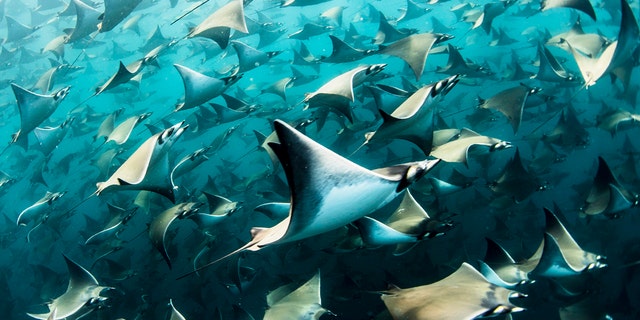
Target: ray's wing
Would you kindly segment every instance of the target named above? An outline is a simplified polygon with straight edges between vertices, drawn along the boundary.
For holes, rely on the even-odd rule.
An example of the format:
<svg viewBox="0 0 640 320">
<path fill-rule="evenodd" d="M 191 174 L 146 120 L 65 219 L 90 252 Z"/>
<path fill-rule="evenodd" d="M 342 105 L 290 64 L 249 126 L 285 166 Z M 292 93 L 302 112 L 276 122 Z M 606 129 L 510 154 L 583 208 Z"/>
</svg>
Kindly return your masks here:
<svg viewBox="0 0 640 320">
<path fill-rule="evenodd" d="M 397 319 L 447 320 L 472 319 L 478 316 L 504 312 L 517 311 L 523 310 L 510 303 L 509 298 L 513 296 L 517 296 L 517 292 L 492 285 L 481 274 L 467 263 L 463 263 L 458 270 L 444 279 L 432 284 L 405 289 L 394 289 L 382 295 L 382 299 L 393 317 Z"/>
</svg>

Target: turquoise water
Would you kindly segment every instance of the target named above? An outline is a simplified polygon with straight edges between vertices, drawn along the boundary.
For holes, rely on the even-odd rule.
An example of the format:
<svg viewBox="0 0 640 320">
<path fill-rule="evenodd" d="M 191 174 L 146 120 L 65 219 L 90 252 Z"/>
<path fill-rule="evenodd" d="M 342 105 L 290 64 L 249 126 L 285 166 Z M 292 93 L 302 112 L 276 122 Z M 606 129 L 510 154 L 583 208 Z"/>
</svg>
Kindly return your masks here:
<svg viewBox="0 0 640 320">
<path fill-rule="evenodd" d="M 541 10 L 537 0 L 506 3 L 479 1 L 454 12 L 460 1 L 417 2 L 415 18 L 397 21 L 407 1 L 327 1 L 317 4 L 281 7 L 277 1 L 255 0 L 244 5 L 244 17 L 262 24 L 248 22 L 249 35 L 232 29 L 230 38 L 265 52 L 281 52 L 243 75 L 224 92 L 253 106 L 239 119 L 221 123 L 209 103 L 174 113 L 175 105 L 184 101 L 185 90 L 181 76 L 172 65 L 179 64 L 216 79 L 233 75 L 239 60 L 232 44 L 223 49 L 206 37 L 188 37 L 190 30 L 228 2 L 211 0 L 172 25 L 173 20 L 199 2 L 143 1 L 110 32 L 97 32 L 90 26 L 90 36 L 63 45 L 63 56 L 47 51 L 53 39 L 76 27 L 77 15 L 61 15 L 67 1 L 0 0 L 0 38 L 9 38 L 0 51 L 0 144 L 5 145 L 0 168 L 11 181 L 1 186 L 3 222 L 1 226 L 2 319 L 29 319 L 28 313 L 48 312 L 43 304 L 63 294 L 69 277 L 63 254 L 90 271 L 101 285 L 113 287 L 87 317 L 105 319 L 168 319 L 170 298 L 186 319 L 246 319 L 237 306 L 256 319 L 264 318 L 268 293 L 285 284 L 301 285 L 320 270 L 322 306 L 331 312 L 322 319 L 389 319 L 381 293 L 393 286 L 407 288 L 430 284 L 449 276 L 465 261 L 478 269 L 485 256 L 488 238 L 500 244 L 518 262 L 532 257 L 545 233 L 544 208 L 552 209 L 583 250 L 606 257 L 608 266 L 566 279 L 536 278 L 536 282 L 515 288 L 529 297 L 511 301 L 527 310 L 511 314 L 514 319 L 573 319 L 563 313 L 582 304 L 593 318 L 633 319 L 638 318 L 639 262 L 637 199 L 637 121 L 627 120 L 638 111 L 638 34 L 619 39 L 621 17 L 619 1 L 591 1 L 597 21 L 582 11 L 566 8 Z M 361 148 L 367 132 L 375 131 L 383 122 L 379 110 L 390 114 L 415 89 L 459 73 L 458 83 L 433 104 L 437 130 L 469 128 L 481 135 L 509 142 L 510 149 L 472 152 L 466 163 L 444 161 L 408 189 L 432 218 L 452 224 L 444 235 L 421 240 L 404 255 L 393 255 L 395 245 L 376 247 L 343 247 L 347 226 L 302 240 L 244 252 L 180 280 L 175 279 L 242 246 L 251 239 L 251 227 L 273 227 L 281 218 L 272 219 L 253 209 L 267 202 L 289 202 L 290 193 L 284 171 L 260 146 L 253 130 L 270 135 L 274 119 L 286 120 L 315 141 L 365 168 L 372 169 L 429 158 L 413 142 L 397 139 L 374 141 Z M 203 190 L 238 203 L 238 209 L 218 225 L 205 229 L 190 219 L 176 219 L 168 228 L 164 242 L 171 269 L 148 235 L 149 225 L 174 203 L 155 193 L 145 205 L 137 191 L 116 190 L 93 196 L 97 183 L 106 181 L 153 133 L 146 125 L 164 129 L 184 120 L 189 127 L 168 152 L 170 168 L 196 150 L 207 146 L 207 161 L 174 177 L 176 202 L 207 202 Z M 295 52 L 305 45 L 316 59 L 332 55 L 330 34 L 361 50 L 375 51 L 397 42 L 375 43 L 382 13 L 402 34 L 445 33 L 453 37 L 433 46 L 418 80 L 404 59 L 381 53 L 363 55 L 353 62 L 294 64 Z M 10 143 L 27 111 L 20 112 L 11 83 L 45 95 L 33 86 L 52 66 L 50 59 L 67 67 L 56 71 L 48 95 L 70 85 L 70 92 L 37 127 L 57 127 L 68 118 L 67 131 L 54 149 L 44 151 L 36 134 L 28 133 L 28 149 Z M 611 77 L 611 67 L 589 87 L 585 86 L 585 69 L 570 52 L 553 44 L 553 36 L 565 37 L 578 18 L 585 33 L 604 42 L 596 54 L 606 56 L 606 48 L 617 39 L 621 58 L 614 61 L 630 73 L 628 83 Z M 386 64 L 384 71 L 354 89 L 354 101 L 349 103 L 353 121 L 331 108 L 328 113 L 304 105 L 305 96 L 350 69 L 373 64 Z M 598 157 L 605 159 L 626 199 L 621 208 L 587 216 L 583 214 L 598 168 Z M 517 131 L 501 111 L 479 108 L 479 104 L 519 85 L 541 91 L 526 98 Z M 153 113 L 134 128 L 127 142 L 121 145 L 94 138 L 105 118 L 120 108 L 115 125 L 141 113 Z M 165 46 L 139 73 L 141 77 L 93 95 L 118 69 L 119 63 L 130 65 L 161 44 Z M 530 78 L 539 72 L 539 43 L 574 77 L 574 81 Z M 109 209 L 108 203 L 134 213 L 121 231 L 93 244 L 85 241 L 125 215 Z M 65 193 L 22 225 L 16 226 L 21 212 L 41 199 L 47 191 Z M 476 66 L 449 74 L 438 72 L 448 64 L 447 44 Z M 524 168 L 513 184 L 499 183 L 518 149 Z M 292 81 L 283 96 L 266 91 L 274 82 L 291 76 L 293 67 L 309 78 Z M 554 127 L 573 109 L 579 123 L 553 142 Z M 438 194 L 427 178 L 435 178 L 464 186 L 451 194 Z M 310 21 L 326 28 L 304 40 L 288 38 Z M 369 215 L 384 222 L 399 205 L 403 195 Z M 410 92 L 398 98 L 384 92 L 376 101 L 372 87 L 385 85 Z M 616 131 L 605 125 L 610 110 L 626 111 Z M 8 31 L 7 17 L 33 28 L 13 41 L 19 27 Z M 341 7 L 343 13 L 335 20 L 322 18 L 322 14 Z M 105 12 L 103 3 L 89 3 L 91 15 Z M 521 77 L 510 77 L 516 62 L 527 73 Z M 629 1 L 629 8 L 638 20 L 639 1 Z M 473 25 L 483 12 L 487 21 L 495 13 L 492 23 Z M 219 95 L 208 102 L 225 106 L 229 103 Z M 158 27 L 164 38 L 149 40 Z M 584 51 L 581 39 L 571 44 Z M 206 203 L 199 212 L 210 211 Z M 505 99 L 497 107 L 513 102 Z"/>
</svg>

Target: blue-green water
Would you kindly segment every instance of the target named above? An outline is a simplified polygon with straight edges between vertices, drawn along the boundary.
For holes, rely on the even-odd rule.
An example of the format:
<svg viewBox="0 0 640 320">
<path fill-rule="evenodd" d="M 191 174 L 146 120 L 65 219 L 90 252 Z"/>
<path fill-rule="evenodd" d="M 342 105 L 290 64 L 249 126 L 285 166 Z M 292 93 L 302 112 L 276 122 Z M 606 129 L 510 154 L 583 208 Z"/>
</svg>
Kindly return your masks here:
<svg viewBox="0 0 640 320">
<path fill-rule="evenodd" d="M 191 29 L 228 2 L 210 1 L 174 24 L 170 22 L 199 2 L 144 0 L 111 31 L 92 34 L 64 45 L 63 55 L 46 50 L 52 40 L 76 25 L 76 15 L 60 15 L 68 1 L 0 0 L 0 38 L 12 38 L 7 26 L 8 17 L 34 29 L 3 44 L 0 53 L 0 144 L 8 145 L 1 155 L 0 169 L 12 180 L 1 187 L 3 222 L 0 226 L 1 319 L 29 319 L 28 313 L 48 312 L 43 304 L 65 293 L 69 276 L 62 254 L 89 270 L 101 285 L 115 288 L 102 295 L 109 298 L 86 317 L 104 319 L 167 319 L 169 298 L 186 319 L 244 319 L 232 306 L 239 306 L 257 320 L 264 317 L 268 293 L 285 284 L 303 284 L 320 269 L 322 306 L 332 312 L 322 319 L 389 319 L 380 293 L 393 286 L 407 288 L 433 283 L 450 275 L 465 261 L 478 269 L 485 258 L 488 237 L 503 246 L 517 262 L 531 258 L 545 236 L 544 207 L 552 209 L 582 249 L 605 257 L 609 266 L 566 279 L 537 278 L 535 283 L 515 288 L 529 297 L 512 301 L 527 310 L 511 314 L 514 319 L 578 319 L 562 313 L 582 303 L 592 318 L 635 319 L 640 315 L 638 273 L 640 226 L 635 194 L 640 191 L 637 172 L 638 126 L 630 115 L 638 112 L 638 34 L 620 40 L 620 1 L 591 0 L 597 21 L 579 10 L 555 7 L 541 12 L 539 1 L 516 1 L 509 3 L 443 1 L 415 2 L 422 9 L 413 19 L 397 21 L 407 1 L 326 1 L 319 4 L 281 7 L 275 0 L 254 0 L 243 7 L 250 34 L 232 30 L 231 38 L 262 51 L 282 52 L 244 74 L 224 92 L 254 106 L 241 119 L 220 123 L 209 103 L 174 113 L 174 106 L 185 99 L 183 82 L 173 63 L 219 79 L 232 75 L 239 60 L 231 44 L 222 50 L 216 42 L 203 37 L 188 37 Z M 387 85 L 410 91 L 453 75 L 439 72 L 448 62 L 447 44 L 478 67 L 457 71 L 459 82 L 434 107 L 437 129 L 466 129 L 510 143 L 511 148 L 469 155 L 469 163 L 443 162 L 408 189 L 432 218 L 453 223 L 444 235 L 422 240 L 404 255 L 393 255 L 395 246 L 342 248 L 346 227 L 298 241 L 242 253 L 185 278 L 175 279 L 242 246 L 251 239 L 251 227 L 272 227 L 279 222 L 253 210 L 262 203 L 291 201 L 284 170 L 259 145 L 253 130 L 269 135 L 275 118 L 297 125 L 308 137 L 365 168 L 372 169 L 428 158 L 413 142 L 397 139 L 381 140 L 358 149 L 367 134 L 383 124 L 379 110 L 390 113 L 408 96 L 374 99 L 372 86 Z M 205 200 L 203 190 L 238 203 L 239 208 L 218 225 L 204 230 L 190 219 L 176 219 L 169 227 L 164 242 L 172 265 L 171 270 L 148 236 L 149 224 L 174 203 L 155 193 L 145 207 L 137 191 L 116 190 L 93 196 L 97 183 L 104 181 L 152 134 L 145 124 L 164 129 L 183 120 L 190 126 L 168 153 L 171 166 L 198 149 L 209 146 L 206 162 L 174 178 L 176 203 Z M 52 128 L 73 117 L 63 138 L 49 154 L 43 154 L 38 137 L 28 132 L 28 149 L 10 143 L 12 134 L 20 129 L 22 118 L 11 83 L 44 95 L 34 86 L 51 65 L 51 61 L 81 68 L 57 70 L 49 94 L 71 85 L 69 93 L 50 116 L 35 125 Z M 454 37 L 434 45 L 418 80 L 406 62 L 393 55 L 369 53 L 354 61 L 331 63 L 320 60 L 332 54 L 331 34 L 358 49 L 376 51 L 399 40 L 375 44 L 381 13 L 404 35 L 443 32 Z M 387 64 L 383 72 L 354 89 L 353 123 L 339 112 L 305 108 L 304 98 L 335 77 L 362 65 Z M 571 52 L 553 44 L 553 36 L 565 37 L 578 18 L 587 35 L 604 41 L 596 56 L 604 55 L 616 39 L 620 53 L 592 86 L 585 87 L 585 73 Z M 604 159 L 626 193 L 626 207 L 586 217 L 583 212 L 597 172 L 598 156 Z M 516 134 L 506 115 L 496 110 L 479 108 L 479 102 L 521 85 L 542 90 L 527 97 Z M 104 120 L 117 109 L 124 109 L 114 123 L 151 111 L 151 116 L 135 127 L 128 141 L 121 145 L 94 138 Z M 167 46 L 139 72 L 142 77 L 93 95 L 118 69 L 119 62 L 130 65 L 161 44 Z M 539 45 L 544 46 L 575 79 L 550 81 L 529 76 L 539 73 Z M 87 238 L 104 229 L 117 214 L 109 210 L 107 203 L 136 212 L 117 235 L 86 245 Z M 18 215 L 49 192 L 66 193 L 24 225 L 17 226 Z M 526 172 L 515 185 L 496 186 L 518 149 Z M 471 182 L 452 194 L 439 194 L 429 185 L 429 176 L 457 184 L 456 172 Z M 274 82 L 291 76 L 294 67 L 310 78 L 293 80 L 282 96 L 266 91 Z M 578 124 L 553 141 L 554 127 L 574 109 Z M 310 22 L 325 26 L 324 32 L 302 40 L 288 37 Z M 401 196 L 370 215 L 384 222 L 400 204 Z M 296 66 L 292 61 L 304 45 L 318 61 Z M 616 131 L 606 126 L 607 115 L 616 109 L 624 116 Z M 628 82 L 612 77 L 614 66 L 628 71 Z M 640 9 L 636 0 L 626 3 L 637 21 Z M 337 20 L 322 18 L 323 13 L 342 8 Z M 474 25 L 484 12 L 484 20 L 496 13 L 492 23 Z M 528 74 L 512 78 L 516 63 Z M 89 3 L 99 14 L 105 11 L 103 3 Z M 158 27 L 164 38 L 147 41 Z M 560 293 L 559 284 L 573 288 L 572 293 Z M 228 105 L 219 95 L 208 102 Z M 498 29 L 512 40 L 495 38 Z M 566 40 L 578 49 L 582 40 Z"/>
</svg>

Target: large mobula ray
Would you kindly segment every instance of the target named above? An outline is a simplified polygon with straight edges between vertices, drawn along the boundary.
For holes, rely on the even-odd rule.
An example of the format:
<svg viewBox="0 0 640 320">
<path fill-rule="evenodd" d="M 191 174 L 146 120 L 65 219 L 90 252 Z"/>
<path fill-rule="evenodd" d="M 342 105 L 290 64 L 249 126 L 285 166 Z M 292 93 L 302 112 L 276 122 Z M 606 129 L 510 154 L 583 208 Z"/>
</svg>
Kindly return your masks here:
<svg viewBox="0 0 640 320">
<path fill-rule="evenodd" d="M 183 121 L 149 138 L 121 165 L 107 181 L 97 183 L 97 190 L 94 194 L 99 195 L 104 191 L 115 190 L 144 190 L 156 192 L 164 196 L 173 202 L 175 201 L 174 191 L 175 187 L 170 177 L 169 150 L 185 130 L 187 126 L 182 127 Z"/>
<path fill-rule="evenodd" d="M 314 141 L 280 120 L 275 120 L 274 125 L 279 143 L 269 143 L 280 161 L 285 171 L 291 193 L 291 205 L 288 216 L 278 224 L 270 228 L 255 228 L 251 230 L 252 240 L 237 250 L 196 270 L 197 271 L 225 258 L 245 250 L 256 251 L 270 245 L 296 241 L 336 229 L 365 216 L 380 208 L 401 194 L 404 189 L 424 175 L 440 161 L 438 160 L 427 160 L 399 165 L 373 170 L 366 169 L 346 159 Z"/>
</svg>

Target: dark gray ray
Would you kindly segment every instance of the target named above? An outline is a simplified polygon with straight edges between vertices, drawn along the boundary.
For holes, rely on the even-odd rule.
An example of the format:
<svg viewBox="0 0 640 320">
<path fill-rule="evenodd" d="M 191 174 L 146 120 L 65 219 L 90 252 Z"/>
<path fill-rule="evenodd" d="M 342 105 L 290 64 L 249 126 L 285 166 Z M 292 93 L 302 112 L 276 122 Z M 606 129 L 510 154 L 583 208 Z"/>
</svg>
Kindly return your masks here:
<svg viewBox="0 0 640 320">
<path fill-rule="evenodd" d="M 320 63 L 320 59 L 316 58 L 308 49 L 304 42 L 300 42 L 300 50 L 292 49 L 293 59 L 293 65 L 307 65 L 316 67 L 316 71 L 319 69 L 318 64 Z"/>
<path fill-rule="evenodd" d="M 235 50 L 238 58 L 239 64 L 239 68 L 238 72 L 242 73 L 251 70 L 260 66 L 266 63 L 273 57 L 281 53 L 281 51 L 273 51 L 265 52 L 258 50 L 243 43 L 238 41 L 231 41 L 231 44 Z"/>
<path fill-rule="evenodd" d="M 510 298 L 520 297 L 521 295 L 514 291 L 493 285 L 469 264 L 463 263 L 458 270 L 440 281 L 427 285 L 404 289 L 394 288 L 384 293 L 381 298 L 394 319 L 448 320 L 471 319 L 481 316 L 490 316 L 496 314 L 520 311 L 524 310 L 510 302 Z"/>
<path fill-rule="evenodd" d="M 286 102 L 286 90 L 294 85 L 295 81 L 293 77 L 286 77 L 272 83 L 266 87 L 262 88 L 260 94 L 272 93 L 281 97 Z"/>
<path fill-rule="evenodd" d="M 399 40 L 415 32 L 415 30 L 399 30 L 394 27 L 390 24 L 385 16 L 380 12 L 379 15 L 379 27 L 376 35 L 373 40 L 373 44 L 381 44 L 394 42 Z"/>
<path fill-rule="evenodd" d="M 128 16 L 138 5 L 143 0 L 104 0 L 105 11 L 101 16 L 101 21 L 98 26 L 99 32 L 106 32 L 111 30 Z"/>
<path fill-rule="evenodd" d="M 120 60 L 118 71 L 109 79 L 102 85 L 97 88 L 95 95 L 98 95 L 104 92 L 104 91 L 112 89 L 120 85 L 128 82 L 137 75 L 141 72 L 145 65 L 144 59 L 139 59 L 126 66 Z"/>
<path fill-rule="evenodd" d="M 571 82 L 577 84 L 577 78 L 572 74 L 566 71 L 564 68 L 544 45 L 540 44 L 538 46 L 538 55 L 540 60 L 538 73 L 535 76 L 536 79 L 544 81 L 553 82 Z"/>
<path fill-rule="evenodd" d="M 374 100 L 378 109 L 386 112 L 387 110 L 389 111 L 394 110 L 402 104 L 414 91 L 410 92 L 405 90 L 401 88 L 390 86 L 382 84 L 374 84 L 372 85 L 365 85 L 368 90 L 373 97 Z"/>
<path fill-rule="evenodd" d="M 159 25 L 156 27 L 151 35 L 149 35 L 145 42 L 145 43 L 139 50 L 143 52 L 147 52 L 160 45 L 165 44 L 170 42 L 170 39 L 166 38 L 162 33 L 162 31 Z"/>
<path fill-rule="evenodd" d="M 31 27 L 23 24 L 17 21 L 13 18 L 9 16 L 6 16 L 7 28 L 7 37 L 4 42 L 6 43 L 13 42 L 23 39 L 27 37 L 39 29 L 39 26 Z"/>
<path fill-rule="evenodd" d="M 156 249 L 160 252 L 170 269 L 172 268 L 171 261 L 166 250 L 164 241 L 166 233 L 172 222 L 176 219 L 183 219 L 197 212 L 202 204 L 195 202 L 187 202 L 178 204 L 164 211 L 156 216 L 149 226 L 149 236 L 152 243 Z"/>
<path fill-rule="evenodd" d="M 380 49 L 378 53 L 395 56 L 400 58 L 408 64 L 414 72 L 417 81 L 419 80 L 423 72 L 429 50 L 431 49 L 434 44 L 452 38 L 450 36 L 439 34 L 423 33 L 408 36 L 389 45 Z"/>
<path fill-rule="evenodd" d="M 174 66 L 180 74 L 183 81 L 185 93 L 185 102 L 177 105 L 175 109 L 177 111 L 183 110 L 195 107 L 208 101 L 223 93 L 227 88 L 239 80 L 242 76 L 241 74 L 223 78 L 221 79 L 210 77 L 178 64 L 174 64 Z"/>
<path fill-rule="evenodd" d="M 570 103 L 567 108 L 563 109 L 562 113 L 555 128 L 548 133 L 545 133 L 542 138 L 543 141 L 556 145 L 564 147 L 583 147 L 587 145 L 589 141 L 589 133 L 579 121 L 575 110 Z"/>
<path fill-rule="evenodd" d="M 329 32 L 335 28 L 331 26 L 322 25 L 314 23 L 305 23 L 302 28 L 296 31 L 288 36 L 290 39 L 307 40 L 311 37 L 323 34 Z"/>
<path fill-rule="evenodd" d="M 104 229 L 92 235 L 85 240 L 85 245 L 101 245 L 117 238 L 127 224 L 137 212 L 137 207 L 130 210 L 126 210 L 108 203 L 109 212 L 112 217 Z"/>
<path fill-rule="evenodd" d="M 482 11 L 480 15 L 474 23 L 472 29 L 480 27 L 488 34 L 490 33 L 492 25 L 493 20 L 498 16 L 504 13 L 509 6 L 513 5 L 516 1 L 499 1 L 485 4 Z"/>
<path fill-rule="evenodd" d="M 376 52 L 375 50 L 369 50 L 357 49 L 351 46 L 333 35 L 329 35 L 330 39 L 332 43 L 332 53 L 327 57 L 322 56 L 320 59 L 322 62 L 337 63 L 341 63 L 355 61 L 363 58 Z"/>
<path fill-rule="evenodd" d="M 171 180 L 169 162 L 169 152 L 171 147 L 183 133 L 187 127 L 182 127 L 183 121 L 147 139 L 106 181 L 97 183 L 96 195 L 100 195 L 103 191 L 118 190 L 146 190 L 161 194 L 173 202 L 175 201 L 174 191 L 175 187 Z"/>
<path fill-rule="evenodd" d="M 57 147 L 65 136 L 74 118 L 68 118 L 62 123 L 58 126 L 54 127 L 46 127 L 42 128 L 38 127 L 34 129 L 34 133 L 36 137 L 39 149 L 45 156 L 49 156 L 53 150 L 57 148 Z"/>
<path fill-rule="evenodd" d="M 246 117 L 249 115 L 246 113 L 241 111 L 237 111 L 228 107 L 213 103 L 210 103 L 211 107 L 216 111 L 217 116 L 217 121 L 219 124 L 226 123 L 238 120 Z"/>
<path fill-rule="evenodd" d="M 609 68 L 615 76 L 621 79 L 625 89 L 629 88 L 631 73 L 627 71 L 632 70 L 635 61 L 636 65 L 639 59 L 638 55 L 640 51 L 640 44 L 637 39 L 640 38 L 640 28 L 632 10 L 629 4 L 624 0 L 620 0 L 621 12 L 621 21 L 617 41 L 617 45 L 613 56 Z"/>
<path fill-rule="evenodd" d="M 37 94 L 12 83 L 11 85 L 16 98 L 21 120 L 21 126 L 19 131 L 12 136 L 12 143 L 17 143 L 25 148 L 28 144 L 27 135 L 53 114 L 59 105 L 69 93 L 70 87 L 64 88 L 52 94 L 46 95 Z"/>
<path fill-rule="evenodd" d="M 598 157 L 598 168 L 584 206 L 579 210 L 588 216 L 598 215 L 602 214 L 607 217 L 611 218 L 615 218 L 619 216 L 619 212 L 636 205 L 638 201 L 637 196 L 632 194 L 621 185 L 611 171 L 607 163 L 602 157 Z"/>
<path fill-rule="evenodd" d="M 519 149 L 516 148 L 516 152 L 513 158 L 508 162 L 500 175 L 495 181 L 491 182 L 489 186 L 492 191 L 498 195 L 505 195 L 511 198 L 516 203 L 523 201 L 531 194 L 534 192 L 542 189 L 542 185 L 537 181 L 536 177 L 525 169 L 520 156 Z"/>
<path fill-rule="evenodd" d="M 560 8 L 562 7 L 575 9 L 580 11 L 588 15 L 595 21 L 596 17 L 594 9 L 589 0 L 542 0 L 540 4 L 540 10 L 544 11 L 555 8 Z"/>
<path fill-rule="evenodd" d="M 214 12 L 201 23 L 190 31 L 188 35 L 189 39 L 196 36 L 208 38 L 214 40 L 222 49 L 226 48 L 229 40 L 230 28 L 245 33 L 249 33 L 244 16 L 244 7 L 243 0 L 232 0 Z"/>
<path fill-rule="evenodd" d="M 485 67 L 476 64 L 470 61 L 465 61 L 459 51 L 455 47 L 450 44 L 447 44 L 447 50 L 449 55 L 447 63 L 444 67 L 437 67 L 435 72 L 446 73 L 451 75 L 458 74 L 466 75 L 470 77 L 486 76 L 491 72 Z"/>
<path fill-rule="evenodd" d="M 489 43 L 489 46 L 500 46 L 511 45 L 518 42 L 518 41 L 512 38 L 505 32 L 503 28 L 495 28 L 491 27 L 492 32 L 491 33 L 492 37 Z"/>
<path fill-rule="evenodd" d="M 396 18 L 398 22 L 403 21 L 407 21 L 421 17 L 431 10 L 430 8 L 424 8 L 420 6 L 415 2 L 411 0 L 407 0 L 407 4 L 406 8 L 401 9 L 402 13 L 400 17 Z"/>
<path fill-rule="evenodd" d="M 424 86 L 409 97 L 396 109 L 389 115 L 380 110 L 383 120 L 383 124 L 375 131 L 366 134 L 366 143 L 396 139 L 402 139 L 407 140 L 413 143 L 417 146 L 427 155 L 431 152 L 433 141 L 434 120 L 434 115 L 436 104 L 458 83 L 458 76 L 453 76 L 443 80 Z"/>
<path fill-rule="evenodd" d="M 85 37 L 98 30 L 99 18 L 102 13 L 79 0 L 71 0 L 71 1 L 75 7 L 76 15 L 76 25 L 68 35 L 67 42 L 75 42 Z"/>
<path fill-rule="evenodd" d="M 50 312 L 56 312 L 55 320 L 68 318 L 77 315 L 85 315 L 92 311 L 108 298 L 100 295 L 104 289 L 113 289 L 109 287 L 100 286 L 98 282 L 92 274 L 84 268 L 67 257 L 63 255 L 69 271 L 70 277 L 69 284 L 65 293 L 46 304 L 51 311 L 43 314 L 35 314 L 27 313 L 27 315 L 37 319 L 46 319 L 50 318 Z"/>
</svg>

